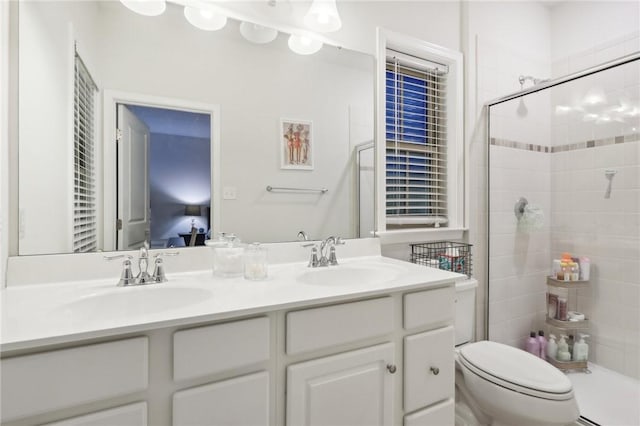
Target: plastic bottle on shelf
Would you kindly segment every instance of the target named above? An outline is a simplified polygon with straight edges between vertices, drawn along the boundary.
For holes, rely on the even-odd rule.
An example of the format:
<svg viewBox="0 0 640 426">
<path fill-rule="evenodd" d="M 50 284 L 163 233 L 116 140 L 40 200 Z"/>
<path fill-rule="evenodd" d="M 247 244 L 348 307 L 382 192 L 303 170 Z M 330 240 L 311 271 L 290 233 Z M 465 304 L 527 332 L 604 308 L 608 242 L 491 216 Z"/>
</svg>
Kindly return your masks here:
<svg viewBox="0 0 640 426">
<path fill-rule="evenodd" d="M 585 342 L 584 338 L 590 336 L 587 334 L 579 334 L 580 340 L 574 344 L 573 361 L 587 361 L 588 357 L 588 353 L 589 347 L 587 343 Z"/>
<path fill-rule="evenodd" d="M 539 357 L 540 355 L 540 345 L 537 339 L 536 340 L 536 335 L 535 331 L 531 331 L 530 333 L 530 337 L 527 339 L 525 347 L 526 351 L 534 355 Z"/>
<path fill-rule="evenodd" d="M 578 263 L 572 261 L 570 264 L 569 263 L 571 273 L 570 278 L 571 281 L 578 281 L 579 279 L 579 268 Z"/>
<path fill-rule="evenodd" d="M 557 357 L 558 345 L 556 341 L 556 336 L 552 334 L 550 334 L 549 339 L 546 350 L 546 354 L 548 358 L 552 358 L 554 359 Z"/>
<path fill-rule="evenodd" d="M 580 275 L 580 280 L 584 281 L 588 281 L 590 277 L 590 259 L 586 257 L 580 257 L 579 259 Z"/>
<path fill-rule="evenodd" d="M 565 340 L 567 336 L 565 335 L 561 335 L 560 340 L 558 343 L 558 347 L 556 359 L 560 361 L 569 361 L 571 360 L 571 356 L 569 350 L 568 344 Z"/>
<path fill-rule="evenodd" d="M 567 306 L 567 298 L 565 297 L 558 297 L 558 303 L 557 314 L 556 318 L 561 321 L 567 321 L 568 319 Z"/>
<path fill-rule="evenodd" d="M 547 339 L 544 336 L 544 332 L 543 330 L 539 330 L 537 340 L 539 344 L 539 354 L 540 358 L 546 360 L 547 343 Z"/>
<path fill-rule="evenodd" d="M 568 346 L 568 350 L 570 354 L 573 354 L 574 345 L 575 341 L 574 336 L 571 334 L 569 334 L 567 342 Z"/>
</svg>

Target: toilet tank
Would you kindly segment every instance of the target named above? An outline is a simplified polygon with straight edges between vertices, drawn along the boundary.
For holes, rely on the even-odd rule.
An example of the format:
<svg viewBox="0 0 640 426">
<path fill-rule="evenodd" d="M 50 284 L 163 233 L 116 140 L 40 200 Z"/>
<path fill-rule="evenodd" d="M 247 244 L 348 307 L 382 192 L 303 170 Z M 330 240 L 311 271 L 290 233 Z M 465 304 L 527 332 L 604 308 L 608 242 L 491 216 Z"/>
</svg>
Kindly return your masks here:
<svg viewBox="0 0 640 426">
<path fill-rule="evenodd" d="M 476 305 L 475 300 L 476 291 L 478 284 L 477 280 L 473 279 L 456 282 L 455 317 L 455 345 L 458 346 L 473 341 L 475 324 L 475 309 Z"/>
</svg>

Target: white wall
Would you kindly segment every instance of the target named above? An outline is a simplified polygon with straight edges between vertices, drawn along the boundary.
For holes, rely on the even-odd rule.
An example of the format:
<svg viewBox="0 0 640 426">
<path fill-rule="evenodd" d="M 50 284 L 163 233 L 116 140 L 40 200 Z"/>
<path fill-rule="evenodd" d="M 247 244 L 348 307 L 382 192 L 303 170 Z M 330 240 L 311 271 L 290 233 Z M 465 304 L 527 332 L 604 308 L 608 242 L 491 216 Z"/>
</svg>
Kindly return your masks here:
<svg viewBox="0 0 640 426">
<path fill-rule="evenodd" d="M 19 131 L 21 139 L 19 146 L 19 170 L 20 216 L 23 223 L 19 237 L 20 254 L 56 253 L 72 251 L 73 171 L 73 123 L 74 41 L 78 40 L 83 52 L 87 52 L 85 60 L 88 65 L 96 62 L 88 52 L 94 52 L 96 40 L 91 27 L 97 23 L 97 8 L 88 3 L 20 2 L 19 55 L 20 78 L 19 83 Z M 70 20 L 78 24 L 72 26 Z"/>
<path fill-rule="evenodd" d="M 469 153 L 468 163 L 470 172 L 469 241 L 474 247 L 474 274 L 479 281 L 477 304 L 477 337 L 485 336 L 484 313 L 487 307 L 486 286 L 486 265 L 490 262 L 487 250 L 487 234 L 488 208 L 486 196 L 488 189 L 486 179 L 487 174 L 486 113 L 483 107 L 485 102 L 520 90 L 519 75 L 530 75 L 541 78 L 549 78 L 550 26 L 549 10 L 540 2 L 469 2 L 464 4 L 463 18 L 464 46 L 466 69 L 466 136 Z M 529 160 L 540 161 L 538 153 L 522 152 L 509 148 L 497 148 L 507 154 L 498 165 L 500 174 L 494 177 L 500 180 L 515 179 L 502 182 L 498 199 L 492 199 L 491 205 L 495 212 L 504 216 L 499 245 L 492 244 L 492 277 L 501 280 L 504 290 L 490 291 L 491 302 L 495 307 L 492 322 L 500 325 L 496 330 L 498 340 L 515 343 L 515 337 L 534 326 L 532 322 L 538 305 L 532 302 L 532 295 L 541 292 L 545 282 L 534 277 L 539 274 L 537 265 L 527 265 L 524 269 L 517 266 L 529 253 L 539 258 L 546 250 L 544 241 L 537 237 L 532 238 L 518 234 L 514 221 L 507 214 L 509 204 L 515 203 L 515 192 L 537 204 L 547 206 L 547 200 L 538 187 L 516 188 L 515 184 L 522 181 L 528 171 L 514 169 L 514 165 L 532 165 Z M 497 116 L 492 116 L 492 126 L 497 125 L 502 138 L 520 140 L 520 135 L 530 137 L 530 144 L 547 137 L 548 122 L 543 98 L 526 103 L 526 114 L 518 115 L 518 108 L 504 107 Z M 504 326 L 510 321 L 519 325 L 507 334 Z M 514 306 L 527 308 L 521 311 L 509 307 L 510 300 Z M 527 131 L 520 131 L 525 122 Z"/>
</svg>

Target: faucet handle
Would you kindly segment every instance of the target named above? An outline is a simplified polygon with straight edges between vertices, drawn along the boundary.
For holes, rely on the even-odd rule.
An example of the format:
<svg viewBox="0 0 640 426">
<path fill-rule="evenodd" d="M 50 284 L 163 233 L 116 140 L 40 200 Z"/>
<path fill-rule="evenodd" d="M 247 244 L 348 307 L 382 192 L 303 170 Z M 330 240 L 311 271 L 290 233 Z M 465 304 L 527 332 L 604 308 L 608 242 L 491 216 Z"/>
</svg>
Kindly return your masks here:
<svg viewBox="0 0 640 426">
<path fill-rule="evenodd" d="M 318 258 L 318 250 L 317 246 L 314 245 L 311 251 L 310 261 L 309 259 L 308 267 L 312 267 L 314 268 L 318 266 L 320 262 Z"/>
<path fill-rule="evenodd" d="M 131 262 L 132 256 L 125 254 L 119 254 L 121 255 L 105 256 L 104 255 L 104 259 L 108 261 L 124 258 L 122 271 L 120 279 L 117 284 L 117 286 L 127 286 L 135 284 L 135 278 L 132 271 L 131 266 Z"/>
<path fill-rule="evenodd" d="M 151 278 L 151 282 L 160 283 L 168 281 L 166 277 L 165 272 L 164 265 L 162 257 L 167 256 L 176 256 L 180 254 L 180 252 L 161 252 L 154 255 L 155 260 L 154 263 L 154 270 Z"/>
<path fill-rule="evenodd" d="M 152 281 L 158 283 L 160 283 L 168 281 L 165 274 L 163 262 L 162 258 L 160 256 L 156 256 L 156 258 L 154 264 L 154 269 L 152 277 Z"/>
<path fill-rule="evenodd" d="M 338 265 L 338 262 L 336 257 L 336 253 L 335 246 L 332 245 L 330 248 L 328 263 L 330 266 L 334 266 Z"/>
</svg>

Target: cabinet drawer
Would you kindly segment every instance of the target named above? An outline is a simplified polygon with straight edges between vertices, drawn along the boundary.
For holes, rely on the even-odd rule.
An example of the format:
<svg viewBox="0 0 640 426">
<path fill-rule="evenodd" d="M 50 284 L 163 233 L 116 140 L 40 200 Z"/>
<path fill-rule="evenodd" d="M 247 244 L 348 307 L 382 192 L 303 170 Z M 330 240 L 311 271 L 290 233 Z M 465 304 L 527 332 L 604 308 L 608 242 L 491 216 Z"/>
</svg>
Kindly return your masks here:
<svg viewBox="0 0 640 426">
<path fill-rule="evenodd" d="M 105 410 L 85 415 L 67 419 L 53 423 L 49 423 L 42 426 L 112 426 L 116 425 L 121 426 L 147 426 L 147 406 L 146 402 L 141 402 L 112 409 Z"/>
<path fill-rule="evenodd" d="M 24 417 L 145 390 L 148 385 L 148 338 L 141 337 L 131 339 L 72 348 L 4 359 L 0 362 L 2 374 L 2 399 L 1 414 L 2 422 Z"/>
<path fill-rule="evenodd" d="M 229 370 L 254 365 L 268 360 L 270 353 L 270 323 L 267 317 L 256 318 L 178 331 L 174 334 L 174 370 L 173 374 L 174 380 L 182 380 L 220 373 Z"/>
<path fill-rule="evenodd" d="M 430 426 L 435 425 L 444 426 L 448 425 L 453 426 L 455 423 L 455 404 L 453 399 L 449 399 L 441 403 L 423 410 L 405 416 L 404 421 L 404 426 Z"/>
<path fill-rule="evenodd" d="M 450 326 L 406 337 L 404 341 L 404 357 L 405 361 L 404 380 L 404 405 L 405 411 L 410 412 L 454 396 L 454 329 L 451 325 Z"/>
<path fill-rule="evenodd" d="M 451 286 L 418 292 L 405 294 L 404 297 L 404 328 L 407 330 L 437 324 L 449 324 L 453 322 L 454 314 L 454 303 L 455 289 L 453 285 Z"/>
<path fill-rule="evenodd" d="M 371 300 L 342 304 L 287 313 L 286 321 L 286 354 L 296 354 L 383 335 L 390 333 L 394 330 L 394 311 L 391 297 L 386 297 Z"/>
<path fill-rule="evenodd" d="M 173 399 L 173 424 L 183 426 L 192 425 L 196 426 L 205 425 L 234 425 L 269 426 L 269 376 L 267 371 L 253 374 L 198 387 L 175 393 Z"/>
</svg>

